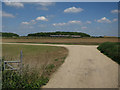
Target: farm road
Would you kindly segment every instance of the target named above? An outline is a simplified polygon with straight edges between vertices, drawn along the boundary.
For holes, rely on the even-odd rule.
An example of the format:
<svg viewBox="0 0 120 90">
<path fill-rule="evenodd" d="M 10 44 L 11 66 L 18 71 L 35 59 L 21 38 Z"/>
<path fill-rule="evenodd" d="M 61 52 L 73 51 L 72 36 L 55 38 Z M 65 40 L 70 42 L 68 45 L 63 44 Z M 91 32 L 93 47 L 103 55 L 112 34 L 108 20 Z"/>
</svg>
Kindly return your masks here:
<svg viewBox="0 0 120 90">
<path fill-rule="evenodd" d="M 118 86 L 118 64 L 114 62 L 109 58 L 101 53 L 97 50 L 97 46 L 77 45 L 60 45 L 42 44 L 28 44 L 22 43 L 25 45 L 41 45 L 58 46 L 62 46 L 66 47 L 69 51 L 69 54 L 65 61 L 57 71 L 52 75 L 50 81 L 42 88 L 117 88 Z M 12 42 L 11 44 L 13 44 Z"/>
</svg>

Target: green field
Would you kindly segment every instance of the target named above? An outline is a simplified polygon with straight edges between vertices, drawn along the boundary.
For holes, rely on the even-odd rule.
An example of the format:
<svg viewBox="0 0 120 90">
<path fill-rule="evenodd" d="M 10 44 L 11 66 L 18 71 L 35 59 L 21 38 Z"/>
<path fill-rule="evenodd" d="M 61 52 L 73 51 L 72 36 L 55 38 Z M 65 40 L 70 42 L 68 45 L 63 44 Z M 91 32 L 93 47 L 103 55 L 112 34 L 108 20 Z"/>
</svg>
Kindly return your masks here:
<svg viewBox="0 0 120 90">
<path fill-rule="evenodd" d="M 15 72 L 6 72 L 4 70 L 3 75 L 3 88 L 7 87 L 12 88 L 21 88 L 26 87 L 35 88 L 39 88 L 43 85 L 47 83 L 51 74 L 56 71 L 59 67 L 64 61 L 68 53 L 68 51 L 67 49 L 63 47 L 50 46 L 46 46 L 28 45 L 16 45 L 10 44 L 12 45 L 3 44 L 2 47 L 2 54 L 3 60 L 18 60 L 20 56 L 20 52 L 22 49 L 23 53 L 23 66 L 24 64 L 23 72 L 22 76 L 19 76 L 19 74 Z M 10 78 L 11 73 L 12 73 L 13 76 Z M 20 80 L 21 80 L 21 82 L 17 81 Z M 18 82 L 20 83 L 15 83 Z M 23 83 L 25 84 L 22 84 Z"/>
<path fill-rule="evenodd" d="M 120 64 L 120 43 L 106 42 L 101 44 L 100 44 L 98 48 L 99 51 L 100 49 L 101 53 L 102 53 L 109 57 L 113 60 L 119 64 Z"/>
<path fill-rule="evenodd" d="M 16 60 L 16 59 L 18 60 L 20 56 L 20 52 L 22 49 L 23 53 L 23 62 L 26 66 L 28 63 L 31 67 L 35 66 L 36 67 L 38 66 L 39 67 L 43 65 L 47 62 L 49 63 L 52 61 L 50 60 L 59 59 L 66 56 L 67 55 L 67 51 L 66 49 L 62 47 L 48 46 L 39 46 L 35 45 L 37 46 L 31 45 L 9 45 L 3 44 L 2 47 L 2 55 L 5 60 Z"/>
</svg>

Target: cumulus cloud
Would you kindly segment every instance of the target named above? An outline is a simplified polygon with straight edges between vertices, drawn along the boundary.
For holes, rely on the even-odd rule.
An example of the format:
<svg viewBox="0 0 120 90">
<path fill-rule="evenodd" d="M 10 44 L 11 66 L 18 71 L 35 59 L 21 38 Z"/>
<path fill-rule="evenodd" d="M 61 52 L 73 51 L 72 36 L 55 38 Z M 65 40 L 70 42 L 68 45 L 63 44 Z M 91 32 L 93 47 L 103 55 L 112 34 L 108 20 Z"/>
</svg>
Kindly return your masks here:
<svg viewBox="0 0 120 90">
<path fill-rule="evenodd" d="M 71 7 L 66 9 L 65 8 L 64 13 L 75 13 L 82 12 L 84 10 L 81 8 Z"/>
<path fill-rule="evenodd" d="M 118 19 L 116 18 L 114 18 L 113 21 L 114 22 L 118 21 Z"/>
<path fill-rule="evenodd" d="M 22 22 L 22 24 L 21 22 L 22 28 L 26 29 L 25 28 L 29 29 L 27 28 L 32 29 L 34 28 L 33 23 L 34 20 L 32 20 L 28 22 Z"/>
<path fill-rule="evenodd" d="M 49 20 L 45 17 L 43 16 L 39 16 L 41 17 L 37 17 L 36 20 L 47 21 Z"/>
<path fill-rule="evenodd" d="M 86 29 L 88 28 L 84 26 L 82 27 L 80 28 L 82 29 Z"/>
<path fill-rule="evenodd" d="M 47 11 L 49 8 L 47 7 L 55 5 L 55 2 L 39 2 L 41 3 L 37 3 L 37 7 L 38 5 L 37 9 L 39 10 L 43 10 Z"/>
<path fill-rule="evenodd" d="M 14 15 L 3 11 L 2 14 L 3 17 L 14 18 L 15 16 Z"/>
<path fill-rule="evenodd" d="M 26 25 L 33 25 L 37 23 L 37 21 L 40 21 L 38 20 L 43 21 L 48 21 L 48 19 L 47 19 L 43 16 L 39 17 L 38 16 L 35 20 L 31 20 L 27 22 L 26 21 L 21 23 L 21 24 Z"/>
<path fill-rule="evenodd" d="M 50 6 L 55 5 L 55 2 L 41 2 L 37 4 L 40 4 L 38 5 L 45 6 Z"/>
<path fill-rule="evenodd" d="M 36 24 L 36 21 L 34 20 L 32 20 L 28 22 L 22 22 L 21 24 L 27 25 L 31 25 Z"/>
<path fill-rule="evenodd" d="M 86 24 L 91 24 L 93 22 L 89 21 L 86 21 Z"/>
<path fill-rule="evenodd" d="M 73 24 L 82 24 L 82 22 L 81 21 L 73 20 L 74 21 L 69 21 L 66 23 L 54 23 L 53 26 L 61 26 Z"/>
<path fill-rule="evenodd" d="M 116 9 L 114 10 L 112 10 L 111 13 L 115 14 L 120 13 L 120 11 Z"/>
<path fill-rule="evenodd" d="M 99 23 L 111 23 L 111 21 L 105 17 L 102 18 L 96 21 Z"/>
<path fill-rule="evenodd" d="M 21 8 L 25 7 L 24 6 L 24 4 L 19 2 L 5 2 L 4 1 L 5 5 L 10 6 Z"/>
</svg>

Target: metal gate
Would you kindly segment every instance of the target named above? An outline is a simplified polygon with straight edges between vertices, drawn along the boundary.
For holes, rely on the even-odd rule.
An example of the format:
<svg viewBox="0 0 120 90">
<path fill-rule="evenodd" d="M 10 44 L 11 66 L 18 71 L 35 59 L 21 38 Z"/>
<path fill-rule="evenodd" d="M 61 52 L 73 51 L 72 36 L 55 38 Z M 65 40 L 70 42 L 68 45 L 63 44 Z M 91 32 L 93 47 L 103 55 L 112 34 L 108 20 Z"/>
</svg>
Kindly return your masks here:
<svg viewBox="0 0 120 90">
<path fill-rule="evenodd" d="M 14 61 L 4 61 L 4 70 L 20 70 L 21 71 L 23 67 L 22 64 L 22 60 L 23 56 L 22 51 L 21 49 L 20 56 L 20 60 Z M 15 63 L 19 65 L 19 67 L 17 68 L 15 68 L 11 65 L 9 64 L 11 63 Z"/>
</svg>

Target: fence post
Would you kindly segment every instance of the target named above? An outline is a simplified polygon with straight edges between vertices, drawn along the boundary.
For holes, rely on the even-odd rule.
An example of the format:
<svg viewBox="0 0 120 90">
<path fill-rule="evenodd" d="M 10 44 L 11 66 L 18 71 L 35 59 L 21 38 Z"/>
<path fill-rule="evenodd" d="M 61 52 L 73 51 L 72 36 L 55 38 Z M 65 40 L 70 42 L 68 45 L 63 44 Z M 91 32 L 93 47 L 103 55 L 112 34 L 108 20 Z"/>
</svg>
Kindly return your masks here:
<svg viewBox="0 0 120 90">
<path fill-rule="evenodd" d="M 22 67 L 23 69 L 22 63 L 23 53 L 22 55 L 22 51 L 21 49 L 20 56 L 20 75 L 22 72 Z"/>
</svg>

